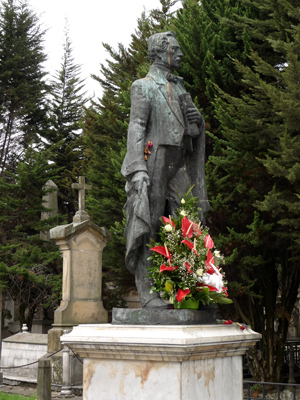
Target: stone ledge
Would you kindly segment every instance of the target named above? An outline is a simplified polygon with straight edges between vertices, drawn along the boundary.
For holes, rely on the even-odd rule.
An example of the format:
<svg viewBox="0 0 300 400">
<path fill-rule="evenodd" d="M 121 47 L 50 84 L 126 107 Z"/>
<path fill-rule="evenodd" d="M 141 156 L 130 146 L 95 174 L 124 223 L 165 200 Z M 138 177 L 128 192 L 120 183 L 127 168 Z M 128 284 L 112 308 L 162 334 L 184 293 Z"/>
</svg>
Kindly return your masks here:
<svg viewBox="0 0 300 400">
<path fill-rule="evenodd" d="M 112 235 L 110 231 L 106 228 L 104 227 L 100 227 L 94 223 L 89 220 L 88 220 L 78 223 L 73 223 L 65 225 L 58 226 L 51 229 L 50 230 L 50 239 L 63 239 L 72 235 L 76 234 L 82 230 L 86 228 L 92 228 L 97 232 L 103 236 L 103 240 L 107 241 L 111 239 Z"/>
<path fill-rule="evenodd" d="M 86 358 L 161 361 L 182 361 L 229 357 L 235 355 L 243 355 L 249 347 L 253 346 L 262 337 L 248 327 L 242 332 L 239 327 L 231 325 L 162 326 L 140 325 L 116 325 L 104 324 L 102 325 L 80 325 L 74 328 L 71 333 L 61 337 L 61 342 L 67 344 L 82 357 Z"/>
<path fill-rule="evenodd" d="M 8 343 L 18 343 L 33 344 L 37 346 L 42 345 L 47 345 L 47 334 L 37 333 L 20 333 L 13 335 L 3 339 L 3 342 Z"/>
<path fill-rule="evenodd" d="M 122 308 L 113 308 L 112 313 L 112 324 L 115 325 L 186 325 L 204 325 L 216 323 L 216 306 L 202 307 L 202 310 L 178 309 L 169 309 L 141 308 L 134 309 Z"/>
</svg>

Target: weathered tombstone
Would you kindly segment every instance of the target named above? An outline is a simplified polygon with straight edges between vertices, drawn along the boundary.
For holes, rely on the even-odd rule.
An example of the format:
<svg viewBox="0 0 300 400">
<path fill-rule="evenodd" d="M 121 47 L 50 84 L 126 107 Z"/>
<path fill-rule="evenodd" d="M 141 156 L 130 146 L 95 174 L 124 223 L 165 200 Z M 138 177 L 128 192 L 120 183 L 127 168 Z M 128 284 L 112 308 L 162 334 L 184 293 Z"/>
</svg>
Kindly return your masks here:
<svg viewBox="0 0 300 400">
<path fill-rule="evenodd" d="M 47 193 L 43 196 L 43 206 L 47 209 L 49 209 L 47 211 L 43 211 L 41 215 L 41 220 L 45 220 L 50 218 L 58 214 L 58 207 L 57 192 L 58 188 L 56 184 L 51 180 L 48 180 L 44 186 L 43 187 L 43 191 L 44 189 Z M 49 240 L 49 232 L 47 231 L 41 231 L 40 234 L 40 238 L 44 240 Z"/>
<path fill-rule="evenodd" d="M 65 329 L 71 329 L 75 326 L 81 324 L 89 324 L 106 323 L 108 320 L 108 312 L 104 309 L 102 299 L 102 254 L 103 250 L 111 236 L 110 232 L 106 228 L 100 227 L 90 221 L 90 217 L 85 210 L 84 196 L 87 189 L 91 189 L 91 185 L 86 185 L 84 177 L 79 177 L 79 184 L 73 185 L 73 187 L 79 189 L 79 209 L 73 219 L 73 223 L 66 225 L 58 226 L 50 230 L 50 239 L 55 240 L 62 254 L 63 260 L 63 281 L 62 300 L 59 307 L 54 314 L 54 322 L 53 327 L 48 333 L 48 352 L 53 353 L 61 348 L 60 337 Z M 62 384 L 61 363 L 61 354 L 59 359 L 53 361 L 52 364 L 56 363 L 61 366 L 53 369 L 52 382 Z M 73 371 L 72 376 L 78 384 L 81 378 L 80 374 Z"/>
<path fill-rule="evenodd" d="M 18 380 L 35 382 L 37 380 L 38 370 L 38 366 L 35 362 L 46 354 L 47 354 L 47 334 L 37 334 L 29 333 L 23 330 L 22 332 L 8 337 L 2 341 L 1 348 L 1 365 L 6 368 L 3 369 L 4 379 L 12 381 L 18 381 Z M 18 366 L 28 364 L 27 367 L 22 368 L 18 368 Z"/>
<path fill-rule="evenodd" d="M 44 358 L 40 358 L 38 364 L 37 389 L 37 400 L 51 400 L 51 372 L 50 359 Z"/>
</svg>

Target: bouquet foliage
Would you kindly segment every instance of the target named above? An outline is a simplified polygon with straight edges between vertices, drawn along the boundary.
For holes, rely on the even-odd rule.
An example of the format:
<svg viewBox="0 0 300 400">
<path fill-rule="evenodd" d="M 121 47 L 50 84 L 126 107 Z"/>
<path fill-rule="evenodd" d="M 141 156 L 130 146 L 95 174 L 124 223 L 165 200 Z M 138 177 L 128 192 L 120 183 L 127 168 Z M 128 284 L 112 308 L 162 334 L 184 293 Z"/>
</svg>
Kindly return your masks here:
<svg viewBox="0 0 300 400">
<path fill-rule="evenodd" d="M 202 227 L 199 221 L 199 209 L 197 208 L 198 198 L 191 195 L 191 188 L 181 200 L 181 207 L 177 209 L 176 216 L 161 217 L 162 225 L 159 232 L 160 242 L 152 242 L 151 250 L 154 252 L 149 259 L 152 259 L 152 266 L 149 270 L 148 276 L 152 281 L 154 285 L 151 290 L 160 292 L 163 298 L 168 300 L 173 304 L 175 308 L 196 308 L 195 306 L 191 307 L 185 305 L 191 302 L 195 303 L 200 302 L 204 305 L 215 303 L 228 304 L 233 303 L 227 296 L 226 282 L 220 265 L 224 263 L 224 257 L 215 249 L 213 241 L 208 232 L 208 228 Z"/>
</svg>

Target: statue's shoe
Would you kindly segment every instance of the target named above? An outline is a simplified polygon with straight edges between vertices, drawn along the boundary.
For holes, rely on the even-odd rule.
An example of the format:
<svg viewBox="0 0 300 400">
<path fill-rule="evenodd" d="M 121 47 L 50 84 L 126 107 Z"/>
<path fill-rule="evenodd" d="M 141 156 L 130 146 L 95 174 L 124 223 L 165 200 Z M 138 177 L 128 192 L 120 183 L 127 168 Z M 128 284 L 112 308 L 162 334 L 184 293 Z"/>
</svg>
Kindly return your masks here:
<svg viewBox="0 0 300 400">
<path fill-rule="evenodd" d="M 160 297 L 157 297 L 152 299 L 144 305 L 143 304 L 143 308 L 153 308 L 168 309 L 170 308 L 170 304 L 166 304 Z"/>
</svg>

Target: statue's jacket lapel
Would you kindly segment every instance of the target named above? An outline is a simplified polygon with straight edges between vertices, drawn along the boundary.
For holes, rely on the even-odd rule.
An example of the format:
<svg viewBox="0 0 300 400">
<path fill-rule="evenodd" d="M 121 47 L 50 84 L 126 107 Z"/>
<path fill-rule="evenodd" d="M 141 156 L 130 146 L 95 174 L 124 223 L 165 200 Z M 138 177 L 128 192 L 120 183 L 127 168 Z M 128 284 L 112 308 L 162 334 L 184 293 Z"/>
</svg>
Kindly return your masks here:
<svg viewBox="0 0 300 400">
<path fill-rule="evenodd" d="M 160 92 L 164 98 L 171 111 L 180 124 L 185 127 L 184 121 L 178 100 L 178 94 L 171 83 L 167 81 L 167 79 L 159 73 L 159 74 L 151 75 L 151 79 L 156 83 L 158 88 Z M 184 87 L 182 83 L 178 83 L 178 89 L 181 93 L 185 93 Z M 179 89 L 179 85 L 182 85 Z"/>
<path fill-rule="evenodd" d="M 149 176 L 152 179 L 155 169 L 160 167 L 157 164 L 156 153 L 159 146 L 175 146 L 179 147 L 182 145 L 183 137 L 185 130 L 185 126 L 178 99 L 178 95 L 170 83 L 166 80 L 166 72 L 161 71 L 156 68 L 151 67 L 150 71 L 145 80 L 148 81 L 149 89 L 151 93 L 151 115 L 148 124 L 147 134 L 145 138 L 145 146 L 150 141 L 154 144 L 151 149 L 151 153 L 146 163 Z M 181 92 L 185 94 L 185 90 L 182 84 Z"/>
</svg>

